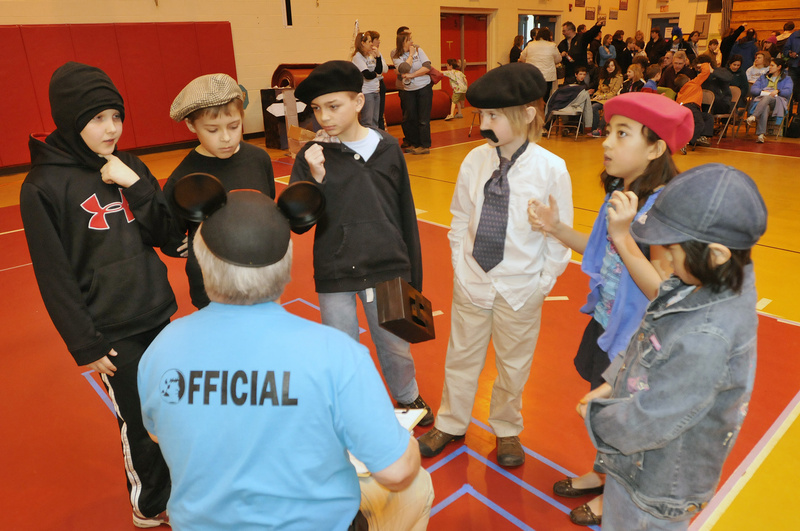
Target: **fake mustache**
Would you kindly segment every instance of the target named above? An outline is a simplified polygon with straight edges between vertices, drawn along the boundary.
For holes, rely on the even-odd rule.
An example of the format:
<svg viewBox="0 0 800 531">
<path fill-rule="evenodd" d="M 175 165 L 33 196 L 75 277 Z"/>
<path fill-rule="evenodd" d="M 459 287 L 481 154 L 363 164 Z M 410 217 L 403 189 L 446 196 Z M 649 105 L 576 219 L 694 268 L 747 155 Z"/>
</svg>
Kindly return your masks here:
<svg viewBox="0 0 800 531">
<path fill-rule="evenodd" d="M 499 141 L 496 135 L 493 130 L 489 129 L 483 130 L 485 129 L 480 129 L 480 134 L 485 138 L 495 143 L 498 143 Z"/>
</svg>

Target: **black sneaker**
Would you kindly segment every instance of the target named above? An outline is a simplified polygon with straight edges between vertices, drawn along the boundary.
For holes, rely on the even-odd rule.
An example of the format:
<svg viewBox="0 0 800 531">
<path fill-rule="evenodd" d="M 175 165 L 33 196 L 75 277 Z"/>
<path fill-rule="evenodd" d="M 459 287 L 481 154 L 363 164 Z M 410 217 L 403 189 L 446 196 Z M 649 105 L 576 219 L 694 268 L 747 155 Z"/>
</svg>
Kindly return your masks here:
<svg viewBox="0 0 800 531">
<path fill-rule="evenodd" d="M 427 426 L 431 425 L 434 421 L 434 415 L 431 409 L 420 395 L 415 400 L 411 403 L 406 404 L 398 402 L 397 405 L 398 408 L 413 409 L 426 409 L 426 414 L 419 423 L 420 426 Z"/>
</svg>

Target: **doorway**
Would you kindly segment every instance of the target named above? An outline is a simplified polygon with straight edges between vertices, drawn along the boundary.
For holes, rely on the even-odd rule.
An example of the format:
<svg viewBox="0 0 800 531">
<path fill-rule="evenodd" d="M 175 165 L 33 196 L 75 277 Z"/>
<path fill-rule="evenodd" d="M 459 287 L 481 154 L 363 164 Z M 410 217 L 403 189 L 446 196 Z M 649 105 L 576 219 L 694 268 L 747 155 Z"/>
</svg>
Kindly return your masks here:
<svg viewBox="0 0 800 531">
<path fill-rule="evenodd" d="M 441 45 L 441 68 L 446 69 L 447 59 L 457 59 L 465 66 L 463 70 L 469 84 L 473 82 L 486 72 L 488 68 L 487 55 L 487 36 L 488 16 L 484 14 L 474 14 L 442 13 L 440 25 Z M 452 92 L 446 77 L 442 82 L 446 91 Z"/>
<path fill-rule="evenodd" d="M 559 34 L 556 32 L 557 22 L 557 16 L 551 15 L 519 15 L 518 20 L 518 35 L 523 35 L 525 46 L 532 38 L 530 34 L 531 30 L 546 27 L 550 30 L 551 34 L 555 40 Z"/>
<path fill-rule="evenodd" d="M 672 41 L 672 34 L 675 28 L 679 27 L 680 23 L 679 14 L 674 14 L 671 16 L 656 18 L 651 18 L 651 30 L 656 27 L 660 28 L 662 38 Z M 677 49 L 677 43 L 673 43 L 673 49 Z M 649 33 L 648 38 L 649 40 Z"/>
</svg>

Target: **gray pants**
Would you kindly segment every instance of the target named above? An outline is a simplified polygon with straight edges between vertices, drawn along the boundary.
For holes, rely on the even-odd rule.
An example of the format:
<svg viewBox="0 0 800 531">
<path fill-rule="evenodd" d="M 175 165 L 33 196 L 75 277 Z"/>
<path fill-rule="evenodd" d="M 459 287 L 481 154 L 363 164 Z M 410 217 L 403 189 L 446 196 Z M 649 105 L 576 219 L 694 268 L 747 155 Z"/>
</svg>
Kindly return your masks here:
<svg viewBox="0 0 800 531">
<path fill-rule="evenodd" d="M 768 120 L 776 104 L 776 99 L 772 96 L 761 96 L 757 103 L 752 115 L 756 117 L 756 135 L 766 134 Z"/>
</svg>

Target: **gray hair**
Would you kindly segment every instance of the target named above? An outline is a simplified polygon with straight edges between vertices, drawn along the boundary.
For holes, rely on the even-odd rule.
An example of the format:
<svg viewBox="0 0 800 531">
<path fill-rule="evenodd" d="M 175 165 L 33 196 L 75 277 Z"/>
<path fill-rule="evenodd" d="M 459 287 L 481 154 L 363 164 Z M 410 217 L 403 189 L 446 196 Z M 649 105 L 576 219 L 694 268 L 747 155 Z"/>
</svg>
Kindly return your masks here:
<svg viewBox="0 0 800 531">
<path fill-rule="evenodd" d="M 206 293 L 211 301 L 228 304 L 241 305 L 250 305 L 277 300 L 291 279 L 292 251 L 291 239 L 284 258 L 274 264 L 262 267 L 247 267 L 235 265 L 224 261 L 215 256 L 208 248 L 201 235 L 202 224 L 193 238 L 193 248 L 202 272 Z"/>
</svg>

